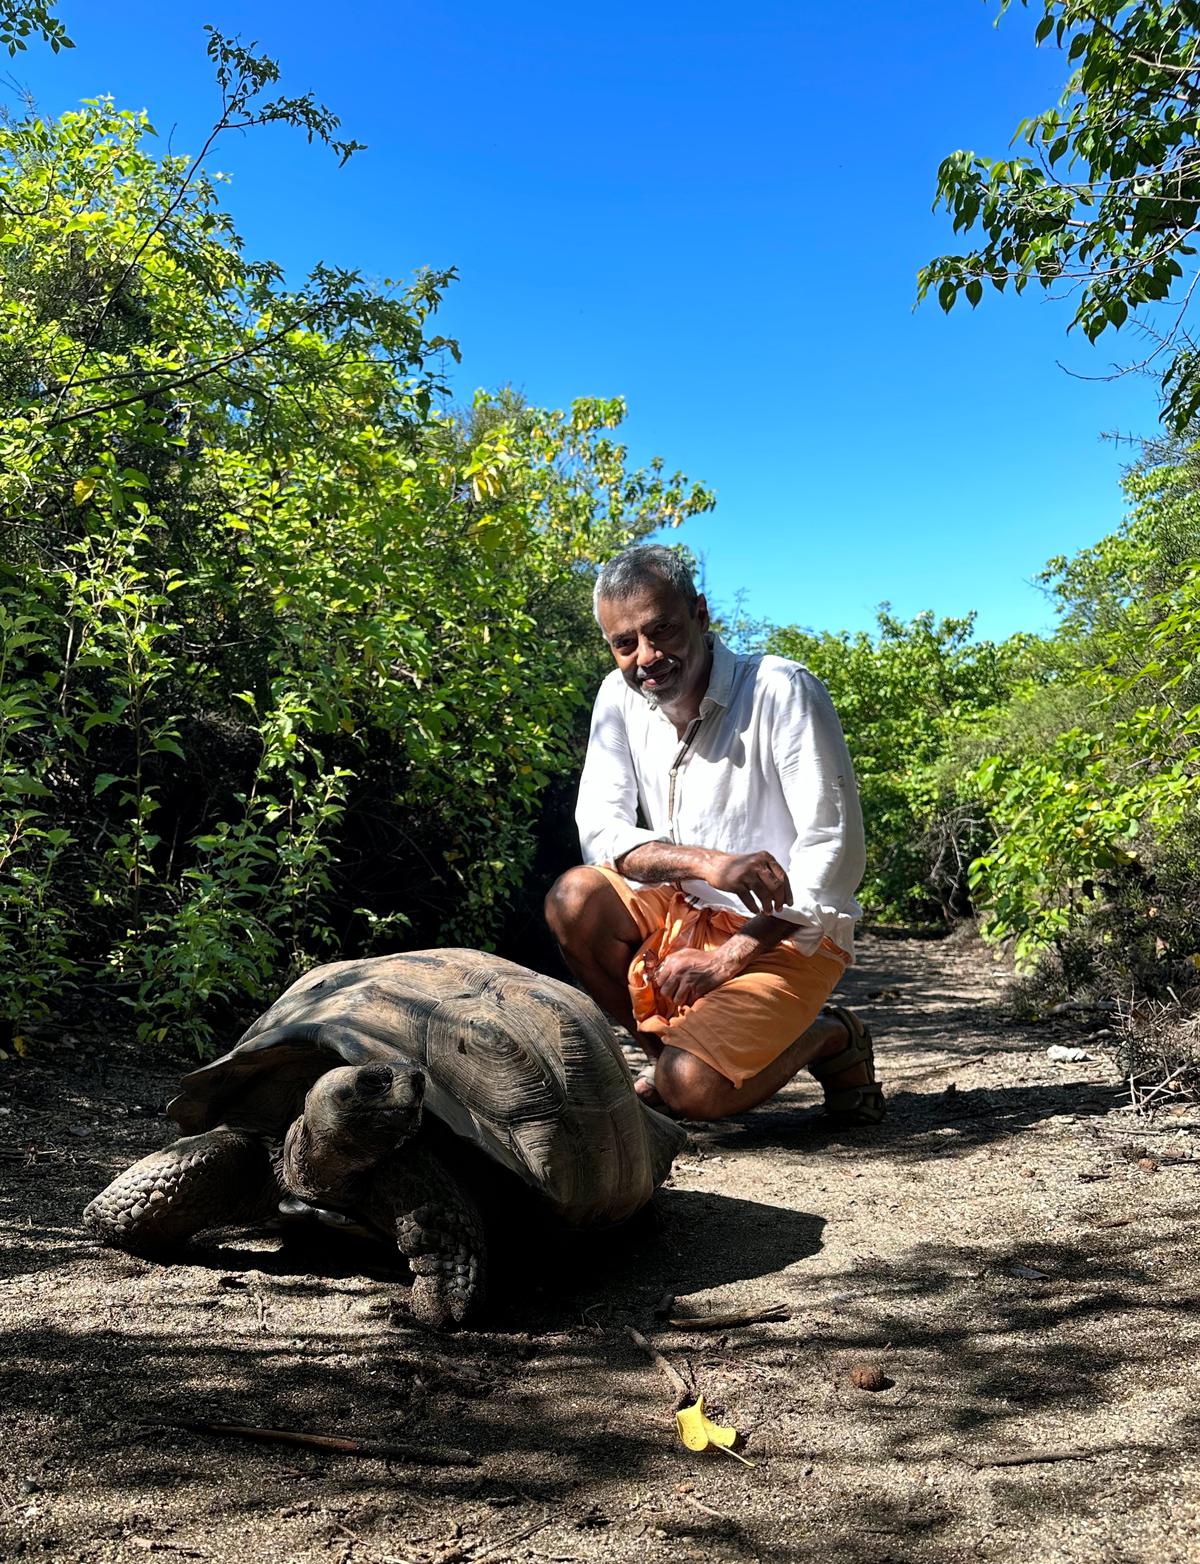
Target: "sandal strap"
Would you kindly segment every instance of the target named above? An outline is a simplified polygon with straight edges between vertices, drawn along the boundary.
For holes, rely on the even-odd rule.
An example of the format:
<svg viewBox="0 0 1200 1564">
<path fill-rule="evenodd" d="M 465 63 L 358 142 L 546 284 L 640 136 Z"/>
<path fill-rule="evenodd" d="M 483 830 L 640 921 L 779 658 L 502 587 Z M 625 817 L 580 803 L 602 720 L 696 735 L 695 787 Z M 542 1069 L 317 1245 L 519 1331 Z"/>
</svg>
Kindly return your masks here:
<svg viewBox="0 0 1200 1564">
<path fill-rule="evenodd" d="M 868 1063 L 873 1080 L 874 1074 L 874 1060 L 873 1041 L 869 1029 L 855 1012 L 847 1008 L 835 1005 L 827 1005 L 821 1010 L 821 1015 L 835 1018 L 845 1026 L 850 1035 L 850 1040 L 842 1051 L 835 1055 L 810 1065 L 809 1072 L 817 1081 L 822 1082 L 860 1063 Z"/>
<path fill-rule="evenodd" d="M 881 1123 L 886 1116 L 886 1105 L 882 1087 L 877 1083 L 873 1082 L 865 1085 L 834 1090 L 826 1093 L 824 1106 L 826 1117 L 842 1124 L 872 1125 Z"/>
</svg>

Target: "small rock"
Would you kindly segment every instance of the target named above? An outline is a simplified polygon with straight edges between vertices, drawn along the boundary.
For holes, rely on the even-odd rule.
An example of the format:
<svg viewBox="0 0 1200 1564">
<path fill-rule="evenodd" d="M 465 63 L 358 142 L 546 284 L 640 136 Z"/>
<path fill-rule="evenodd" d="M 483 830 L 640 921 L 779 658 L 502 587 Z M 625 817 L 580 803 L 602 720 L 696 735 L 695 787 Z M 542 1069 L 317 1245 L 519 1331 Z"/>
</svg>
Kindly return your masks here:
<svg viewBox="0 0 1200 1564">
<path fill-rule="evenodd" d="M 1019 1170 L 1019 1176 L 1023 1178 L 1032 1178 L 1036 1175 L 1036 1171 L 1032 1166 L 1026 1165 Z"/>
<path fill-rule="evenodd" d="M 38 1481 L 30 1477 L 23 1480 L 20 1485 L 21 1494 L 28 1495 L 36 1494 L 42 1491 L 42 1486 Z"/>
<path fill-rule="evenodd" d="M 859 1364 L 850 1369 L 850 1380 L 855 1387 L 865 1391 L 876 1392 L 890 1388 L 895 1383 L 877 1365 Z"/>
<path fill-rule="evenodd" d="M 68 1126 L 67 1133 L 74 1137 L 81 1138 L 88 1138 L 92 1133 L 90 1126 L 79 1124 Z"/>
<path fill-rule="evenodd" d="M 1046 1056 L 1051 1061 L 1061 1063 L 1075 1063 L 1088 1061 L 1090 1057 L 1084 1048 L 1059 1045 L 1052 1045 L 1047 1049 Z"/>
<path fill-rule="evenodd" d="M 1150 1172 L 1157 1171 L 1159 1166 L 1157 1160 L 1149 1156 L 1144 1156 L 1138 1159 L 1137 1166 L 1145 1171 Z"/>
</svg>

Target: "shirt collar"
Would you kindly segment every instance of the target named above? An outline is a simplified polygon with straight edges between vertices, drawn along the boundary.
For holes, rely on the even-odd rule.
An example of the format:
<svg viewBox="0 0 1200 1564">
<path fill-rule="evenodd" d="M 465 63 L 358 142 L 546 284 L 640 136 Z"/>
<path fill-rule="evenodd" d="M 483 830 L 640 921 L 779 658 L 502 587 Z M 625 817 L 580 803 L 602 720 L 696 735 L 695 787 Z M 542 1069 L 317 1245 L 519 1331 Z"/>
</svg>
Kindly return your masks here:
<svg viewBox="0 0 1200 1564">
<path fill-rule="evenodd" d="M 711 706 L 725 708 L 729 703 L 736 658 L 715 633 L 710 635 L 713 656 L 708 687 L 701 701 L 701 712 Z"/>
</svg>

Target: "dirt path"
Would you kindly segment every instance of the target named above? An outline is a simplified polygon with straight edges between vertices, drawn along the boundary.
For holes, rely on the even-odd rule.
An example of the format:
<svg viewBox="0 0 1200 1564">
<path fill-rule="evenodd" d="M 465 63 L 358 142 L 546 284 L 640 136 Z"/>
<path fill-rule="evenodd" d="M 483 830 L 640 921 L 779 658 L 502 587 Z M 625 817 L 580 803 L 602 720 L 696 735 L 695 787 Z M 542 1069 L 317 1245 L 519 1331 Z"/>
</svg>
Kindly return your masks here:
<svg viewBox="0 0 1200 1564">
<path fill-rule="evenodd" d="M 0 1556 L 32 1560 L 275 1559 L 345 1564 L 500 1564 L 500 1560 L 678 1559 L 888 1561 L 1022 1560 L 1171 1561 L 1200 1557 L 1200 1425 L 1197 1115 L 1160 1116 L 1149 1126 L 1123 1111 L 1104 1062 L 1056 1067 L 1044 1050 L 1074 1035 L 1005 1026 L 988 966 L 970 947 L 867 939 L 843 993 L 872 1019 L 893 1113 L 883 1130 L 832 1136 L 814 1115 L 815 1088 L 799 1085 L 747 1119 L 701 1129 L 650 1216 L 622 1234 L 578 1251 L 554 1244 L 524 1298 L 513 1300 L 489 1333 L 439 1340 L 411 1327 L 396 1276 L 329 1265 L 313 1276 L 267 1239 L 232 1238 L 189 1265 L 166 1268 L 92 1248 L 77 1227 L 81 1206 L 119 1167 L 160 1143 L 170 1072 L 147 1075 L 127 1053 L 96 1060 L 78 1043 L 0 1066 L 0 1340 Z M 746 1436 L 752 1469 L 719 1454 L 691 1455 L 676 1442 L 666 1384 L 626 1338 L 626 1323 L 653 1330 L 653 1304 L 669 1289 L 697 1312 L 783 1300 L 791 1319 L 712 1335 L 658 1328 L 654 1341 Z M 157 1425 L 190 1416 L 471 1448 L 478 1467 L 415 1467 L 222 1440 Z M 854 1388 L 848 1371 L 859 1363 L 878 1364 L 895 1383 L 876 1395 Z M 987 1464 L 1049 1451 L 1074 1457 L 1042 1464 Z"/>
</svg>

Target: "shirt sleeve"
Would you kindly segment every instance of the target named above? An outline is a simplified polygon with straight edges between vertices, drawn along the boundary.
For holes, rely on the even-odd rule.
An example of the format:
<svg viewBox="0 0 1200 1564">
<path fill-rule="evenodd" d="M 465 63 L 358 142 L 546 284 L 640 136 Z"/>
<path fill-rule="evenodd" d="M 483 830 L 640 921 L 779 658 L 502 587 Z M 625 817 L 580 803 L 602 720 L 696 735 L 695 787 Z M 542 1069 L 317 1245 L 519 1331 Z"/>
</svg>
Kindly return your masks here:
<svg viewBox="0 0 1200 1564">
<path fill-rule="evenodd" d="M 853 896 L 865 871 L 865 845 L 857 782 L 840 722 L 824 685 L 805 668 L 791 669 L 779 694 L 772 724 L 772 750 L 796 836 L 786 865 L 793 901 L 775 914 L 793 923 L 829 927 L 831 916 L 855 918 L 860 910 Z"/>
<path fill-rule="evenodd" d="M 665 834 L 637 826 L 638 789 L 620 698 L 607 679 L 602 685 L 595 703 L 575 814 L 584 862 L 614 865 L 621 856 L 645 842 L 670 840 Z"/>
</svg>

